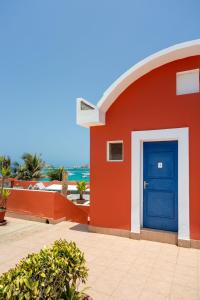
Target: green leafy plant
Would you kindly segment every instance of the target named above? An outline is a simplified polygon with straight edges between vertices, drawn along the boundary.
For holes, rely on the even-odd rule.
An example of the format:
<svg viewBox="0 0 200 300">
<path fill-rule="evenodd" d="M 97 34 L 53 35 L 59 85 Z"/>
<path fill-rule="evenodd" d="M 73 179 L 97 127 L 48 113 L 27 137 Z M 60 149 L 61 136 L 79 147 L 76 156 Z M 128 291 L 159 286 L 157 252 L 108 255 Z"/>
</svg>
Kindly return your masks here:
<svg viewBox="0 0 200 300">
<path fill-rule="evenodd" d="M 86 191 L 88 187 L 85 181 L 78 181 L 80 182 L 76 182 L 76 187 L 79 193 L 80 197 L 80 198 L 78 199 L 83 200 L 83 195 L 85 191 Z"/>
<path fill-rule="evenodd" d="M 8 190 L 4 188 L 3 188 L 0 193 L 0 211 L 4 211 L 6 210 L 7 200 L 10 195 L 11 191 L 10 193 L 10 190 Z"/>
<path fill-rule="evenodd" d="M 62 181 L 63 172 L 65 171 L 64 167 L 60 167 L 58 168 L 52 167 L 47 173 L 48 178 L 51 180 L 55 180 Z"/>
<path fill-rule="evenodd" d="M 16 178 L 22 180 L 37 180 L 43 177 L 42 170 L 44 168 L 45 164 L 40 155 L 28 153 L 24 153 L 22 157 L 22 159 L 24 162 L 22 165 L 15 163 L 15 168 Z"/>
<path fill-rule="evenodd" d="M 76 245 L 74 242 L 68 242 L 65 240 L 59 240 L 54 242 L 53 246 L 44 248 L 38 253 L 34 253 L 27 256 L 26 258 L 22 259 L 16 267 L 3 274 L 0 278 L 0 300 L 31 300 L 36 299 L 47 300 L 58 300 L 56 299 L 65 300 L 79 300 L 84 299 L 83 292 L 78 291 L 79 284 L 84 283 L 85 285 L 88 274 L 88 270 L 86 266 L 84 255 Z"/>
<path fill-rule="evenodd" d="M 10 169 L 11 163 L 11 161 L 9 156 L 0 156 L 0 175 L 5 178 L 9 177 L 11 173 L 11 167 Z"/>
<path fill-rule="evenodd" d="M 0 159 L 0 171 L 1 179 L 0 196 L 0 209 L 1 211 L 5 211 L 6 210 L 6 206 L 7 200 L 10 194 L 10 191 L 4 188 L 5 180 L 9 177 L 11 173 L 11 169 L 10 167 L 11 163 L 10 158 L 5 156 L 1 156 Z"/>
</svg>

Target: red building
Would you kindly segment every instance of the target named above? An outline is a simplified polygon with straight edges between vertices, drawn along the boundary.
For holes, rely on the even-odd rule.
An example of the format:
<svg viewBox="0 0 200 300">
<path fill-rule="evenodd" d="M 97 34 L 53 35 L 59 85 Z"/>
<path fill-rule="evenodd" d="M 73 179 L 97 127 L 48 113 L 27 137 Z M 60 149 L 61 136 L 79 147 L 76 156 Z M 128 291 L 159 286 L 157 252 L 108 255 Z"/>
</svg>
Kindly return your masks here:
<svg viewBox="0 0 200 300">
<path fill-rule="evenodd" d="M 199 76 L 200 64 L 200 39 L 173 46 L 148 57 L 135 65 L 115 81 L 104 94 L 96 106 L 81 98 L 77 99 L 77 124 L 90 128 L 91 199 L 90 216 L 90 227 L 92 231 L 105 232 L 137 238 L 145 238 L 177 243 L 184 246 L 200 247 L 200 207 L 199 184 L 200 156 L 200 80 Z"/>
</svg>

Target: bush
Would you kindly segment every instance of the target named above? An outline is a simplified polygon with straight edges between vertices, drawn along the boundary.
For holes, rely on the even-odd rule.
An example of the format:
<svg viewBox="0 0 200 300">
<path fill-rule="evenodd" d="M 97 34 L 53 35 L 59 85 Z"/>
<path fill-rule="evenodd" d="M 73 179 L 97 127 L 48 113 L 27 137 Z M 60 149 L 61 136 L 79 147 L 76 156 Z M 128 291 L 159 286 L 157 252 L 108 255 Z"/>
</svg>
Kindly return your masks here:
<svg viewBox="0 0 200 300">
<path fill-rule="evenodd" d="M 86 268 L 84 254 L 79 249 L 74 242 L 68 242 L 65 240 L 54 241 L 53 247 L 45 247 L 38 253 L 34 253 L 27 256 L 26 258 L 22 259 L 16 267 L 3 274 L 0 278 L 0 299 L 3 300 L 19 300 L 46 299 L 51 300 L 64 299 L 68 300 L 71 299 L 75 300 L 79 299 L 83 299 L 83 294 L 77 290 L 80 283 L 85 283 L 88 275 L 88 269 Z"/>
</svg>

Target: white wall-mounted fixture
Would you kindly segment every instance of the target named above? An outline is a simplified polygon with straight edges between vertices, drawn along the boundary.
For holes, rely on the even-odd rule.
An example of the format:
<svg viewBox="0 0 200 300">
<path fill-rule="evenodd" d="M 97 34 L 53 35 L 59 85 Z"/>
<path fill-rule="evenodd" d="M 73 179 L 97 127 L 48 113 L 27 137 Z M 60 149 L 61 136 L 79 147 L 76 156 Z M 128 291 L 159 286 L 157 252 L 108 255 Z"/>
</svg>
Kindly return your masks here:
<svg viewBox="0 0 200 300">
<path fill-rule="evenodd" d="M 102 114 L 100 110 L 97 107 L 86 100 L 82 98 L 77 98 L 76 119 L 77 124 L 82 126 L 85 127 L 95 126 L 100 125 L 104 125 L 105 123 L 105 114 Z"/>
<path fill-rule="evenodd" d="M 179 95 L 194 93 L 198 93 L 200 90 L 200 84 L 199 69 L 195 69 L 193 70 L 189 70 L 182 72 L 178 72 L 176 75 L 176 94 Z"/>
</svg>

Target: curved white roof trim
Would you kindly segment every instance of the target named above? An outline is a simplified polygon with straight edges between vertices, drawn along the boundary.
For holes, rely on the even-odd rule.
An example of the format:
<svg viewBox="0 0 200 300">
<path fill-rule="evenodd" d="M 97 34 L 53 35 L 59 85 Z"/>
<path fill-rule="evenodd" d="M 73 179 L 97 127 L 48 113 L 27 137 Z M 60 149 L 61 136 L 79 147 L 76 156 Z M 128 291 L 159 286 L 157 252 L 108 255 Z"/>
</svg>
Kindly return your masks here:
<svg viewBox="0 0 200 300">
<path fill-rule="evenodd" d="M 195 40 L 178 44 L 160 51 L 144 59 L 135 65 L 126 72 L 115 81 L 104 93 L 97 105 L 98 109 L 103 113 L 107 113 L 106 112 L 116 99 L 128 86 L 141 77 L 151 71 L 167 63 L 171 62 L 175 60 L 182 59 L 191 56 L 200 55 L 200 39 Z"/>
</svg>

